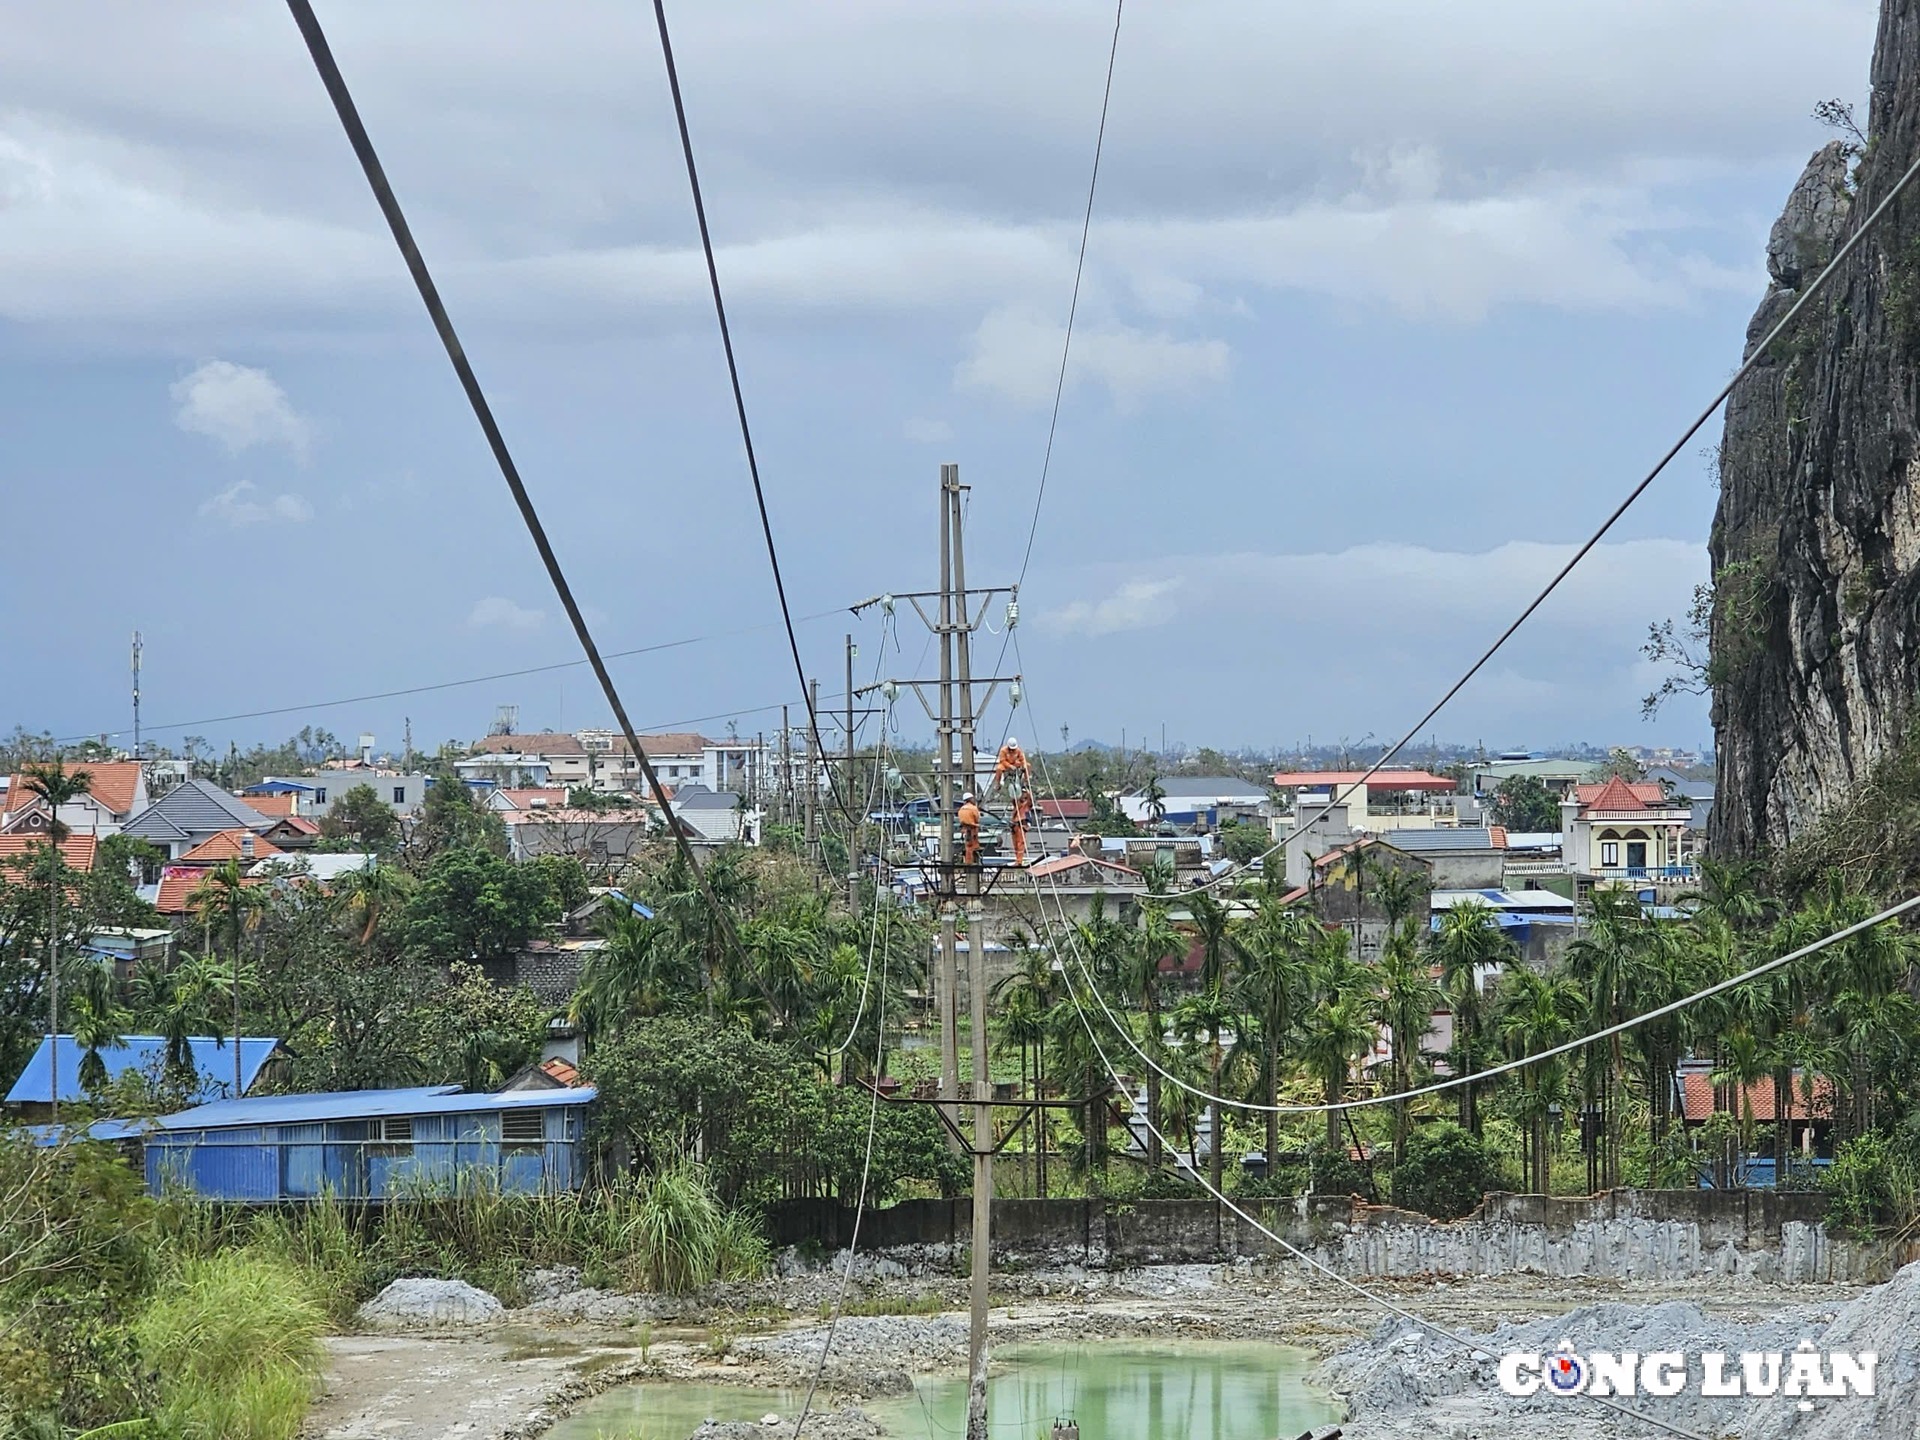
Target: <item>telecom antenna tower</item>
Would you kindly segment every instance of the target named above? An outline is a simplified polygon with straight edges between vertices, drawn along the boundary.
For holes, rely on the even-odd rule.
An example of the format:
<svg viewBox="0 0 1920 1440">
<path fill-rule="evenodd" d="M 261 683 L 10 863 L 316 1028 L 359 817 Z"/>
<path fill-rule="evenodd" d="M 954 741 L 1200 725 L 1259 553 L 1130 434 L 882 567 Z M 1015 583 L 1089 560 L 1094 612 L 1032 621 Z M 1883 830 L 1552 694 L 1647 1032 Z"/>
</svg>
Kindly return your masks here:
<svg viewBox="0 0 1920 1440">
<path fill-rule="evenodd" d="M 141 743 L 141 675 L 143 643 L 141 633 L 137 630 L 132 633 L 131 654 L 133 745 L 133 757 L 137 761 L 143 758 Z"/>
</svg>

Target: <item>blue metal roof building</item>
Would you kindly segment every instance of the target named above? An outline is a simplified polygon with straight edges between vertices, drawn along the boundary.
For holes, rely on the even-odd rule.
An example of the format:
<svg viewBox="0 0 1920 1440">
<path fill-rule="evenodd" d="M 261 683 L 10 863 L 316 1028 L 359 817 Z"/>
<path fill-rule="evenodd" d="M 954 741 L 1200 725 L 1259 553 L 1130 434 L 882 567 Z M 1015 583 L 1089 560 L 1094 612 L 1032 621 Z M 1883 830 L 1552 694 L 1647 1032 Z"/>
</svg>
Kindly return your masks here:
<svg viewBox="0 0 1920 1440">
<path fill-rule="evenodd" d="M 464 1183 L 487 1183 L 506 1193 L 554 1193 L 578 1189 L 588 1174 L 585 1110 L 597 1095 L 592 1087 L 470 1094 L 448 1086 L 227 1099 L 159 1119 L 145 1141 L 146 1171 L 150 1191 L 184 1189 L 204 1198 L 232 1202 L 271 1203 L 309 1199 L 326 1194 L 348 1201 L 379 1201 L 427 1191 L 449 1191 Z"/>
<path fill-rule="evenodd" d="M 197 1083 L 191 1098 L 199 1102 L 231 1097 L 234 1083 L 234 1055 L 231 1037 L 195 1036 L 188 1040 Z M 110 1082 L 132 1071 L 157 1084 L 165 1078 L 166 1041 L 162 1036 L 125 1035 L 120 1046 L 103 1046 L 99 1052 Z M 44 1037 L 5 1097 L 5 1103 L 32 1117 L 51 1107 L 52 1037 Z M 59 1101 L 64 1104 L 81 1102 L 89 1098 L 78 1076 L 84 1049 L 69 1035 L 59 1036 Z M 250 1089 L 282 1043 L 274 1037 L 242 1037 L 240 1041 L 240 1079 L 242 1091 Z"/>
</svg>

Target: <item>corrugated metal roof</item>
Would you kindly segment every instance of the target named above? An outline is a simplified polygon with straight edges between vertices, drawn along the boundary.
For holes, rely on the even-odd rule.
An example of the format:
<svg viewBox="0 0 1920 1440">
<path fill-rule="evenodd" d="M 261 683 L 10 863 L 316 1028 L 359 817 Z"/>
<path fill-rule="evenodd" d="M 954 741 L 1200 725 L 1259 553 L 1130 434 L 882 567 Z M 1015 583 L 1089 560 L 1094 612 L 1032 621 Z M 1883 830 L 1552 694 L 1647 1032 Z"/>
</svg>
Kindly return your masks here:
<svg viewBox="0 0 1920 1440">
<path fill-rule="evenodd" d="M 430 1115 L 587 1104 L 598 1096 L 592 1085 L 560 1090 L 514 1091 L 475 1094 L 460 1092 L 456 1085 L 385 1090 L 370 1090 L 270 1096 L 218 1101 L 159 1119 L 159 1125 L 168 1131 L 292 1124 L 405 1115 Z"/>
<path fill-rule="evenodd" d="M 207 1099 L 228 1094 L 232 1087 L 233 1057 L 230 1037 L 195 1036 L 189 1042 L 194 1067 L 201 1081 L 195 1098 Z M 157 1036 L 126 1036 L 122 1047 L 103 1047 L 99 1053 L 111 1081 L 131 1071 L 159 1080 L 165 1065 L 165 1039 Z M 50 1103 L 51 1043 L 45 1036 L 5 1097 L 8 1104 Z M 71 1102 L 87 1098 L 78 1075 L 81 1048 L 70 1035 L 60 1036 L 60 1101 Z M 276 1037 L 241 1037 L 241 1079 L 243 1088 L 251 1086 L 269 1057 L 282 1044 Z"/>
<path fill-rule="evenodd" d="M 1490 829 L 1485 827 L 1394 829 L 1382 837 L 1394 848 L 1410 853 L 1450 850 L 1497 850 Z"/>
</svg>

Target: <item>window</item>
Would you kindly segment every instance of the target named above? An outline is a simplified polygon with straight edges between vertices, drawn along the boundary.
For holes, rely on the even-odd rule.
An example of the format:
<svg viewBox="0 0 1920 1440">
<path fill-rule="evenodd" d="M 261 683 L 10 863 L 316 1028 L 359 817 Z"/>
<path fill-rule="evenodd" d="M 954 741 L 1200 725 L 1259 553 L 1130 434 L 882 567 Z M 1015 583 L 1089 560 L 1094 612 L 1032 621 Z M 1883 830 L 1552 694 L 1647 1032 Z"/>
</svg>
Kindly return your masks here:
<svg viewBox="0 0 1920 1440">
<path fill-rule="evenodd" d="M 327 804 L 328 793 L 325 788 L 316 788 L 313 793 L 313 803 L 318 806 L 322 806 Z"/>
<path fill-rule="evenodd" d="M 1603 841 L 1601 847 L 1601 864 L 1603 868 L 1616 868 L 1619 864 L 1619 843 L 1615 841 Z"/>
<path fill-rule="evenodd" d="M 393 786 L 392 793 L 392 803 L 398 805 L 405 804 L 407 798 L 405 785 Z"/>
<path fill-rule="evenodd" d="M 502 1114 L 502 1141 L 504 1146 L 511 1148 L 532 1148 L 541 1145 L 545 1140 L 544 1111 L 536 1109 L 508 1110 Z"/>
<path fill-rule="evenodd" d="M 380 1139 L 388 1143 L 411 1143 L 413 1136 L 413 1116 L 388 1116 L 379 1121 L 380 1131 Z"/>
</svg>

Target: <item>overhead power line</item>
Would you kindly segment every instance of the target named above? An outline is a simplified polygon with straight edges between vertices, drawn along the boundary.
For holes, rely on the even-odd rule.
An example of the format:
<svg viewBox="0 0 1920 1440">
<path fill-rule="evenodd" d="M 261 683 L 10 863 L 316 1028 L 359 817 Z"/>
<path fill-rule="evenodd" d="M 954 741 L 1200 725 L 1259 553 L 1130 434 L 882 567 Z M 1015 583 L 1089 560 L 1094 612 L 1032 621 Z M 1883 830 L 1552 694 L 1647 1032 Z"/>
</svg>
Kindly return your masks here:
<svg viewBox="0 0 1920 1440">
<path fill-rule="evenodd" d="M 672 808 L 671 801 L 646 753 L 555 553 L 477 377 L 469 361 L 309 0 L 287 0 L 288 6 L 355 153 L 547 573 L 620 728 L 689 870 L 734 953 L 747 960 L 731 915 L 716 897 Z"/>
<path fill-rule="evenodd" d="M 809 735 L 815 738 L 815 761 L 826 769 L 825 755 L 819 752 L 819 723 L 798 645 L 756 455 L 722 291 L 682 93 L 662 0 L 653 0 L 658 32 L 722 343 L 740 432 L 779 606 L 783 616 L 796 679 L 810 722 Z M 851 820 L 850 798 L 843 800 L 835 786 L 831 792 Z"/>
<path fill-rule="evenodd" d="M 1024 581 L 1029 567 L 1045 493 L 1062 401 L 1082 280 L 1103 149 L 1124 6 L 1124 0 L 1116 0 L 1110 48 L 1072 291 L 1045 448 L 1029 531 L 1015 588 Z"/>
<path fill-rule="evenodd" d="M 501 672 L 294 705 L 280 706 L 183 722 L 141 726 L 142 734 L 190 730 L 197 728 L 375 702 L 560 671 L 589 664 L 585 658 L 554 662 Z M 605 653 L 603 658 L 610 661 L 637 657 L 774 628 L 774 621 Z M 123 730 L 99 730 L 56 740 L 56 744 L 81 743 L 90 739 L 111 738 L 130 732 Z M 777 703 L 748 710 L 729 711 L 696 719 L 721 718 L 779 708 Z M 845 607 L 797 617 L 800 624 L 844 613 Z M 696 723 L 692 720 L 672 723 Z"/>
<path fill-rule="evenodd" d="M 1343 790 L 1335 789 L 1319 812 L 1261 854 L 1262 859 L 1284 848 L 1290 839 L 1303 834 L 1377 774 L 1425 729 L 1446 705 L 1480 672 L 1610 531 L 1724 403 L 1738 385 L 1760 365 L 1773 346 L 1878 225 L 1920 171 L 1920 155 L 1915 160 L 1815 278 L 1674 443 L 1495 640 L 1409 729 Z M 1206 890 L 1225 877 L 1224 872 L 1170 898 Z"/>
</svg>

